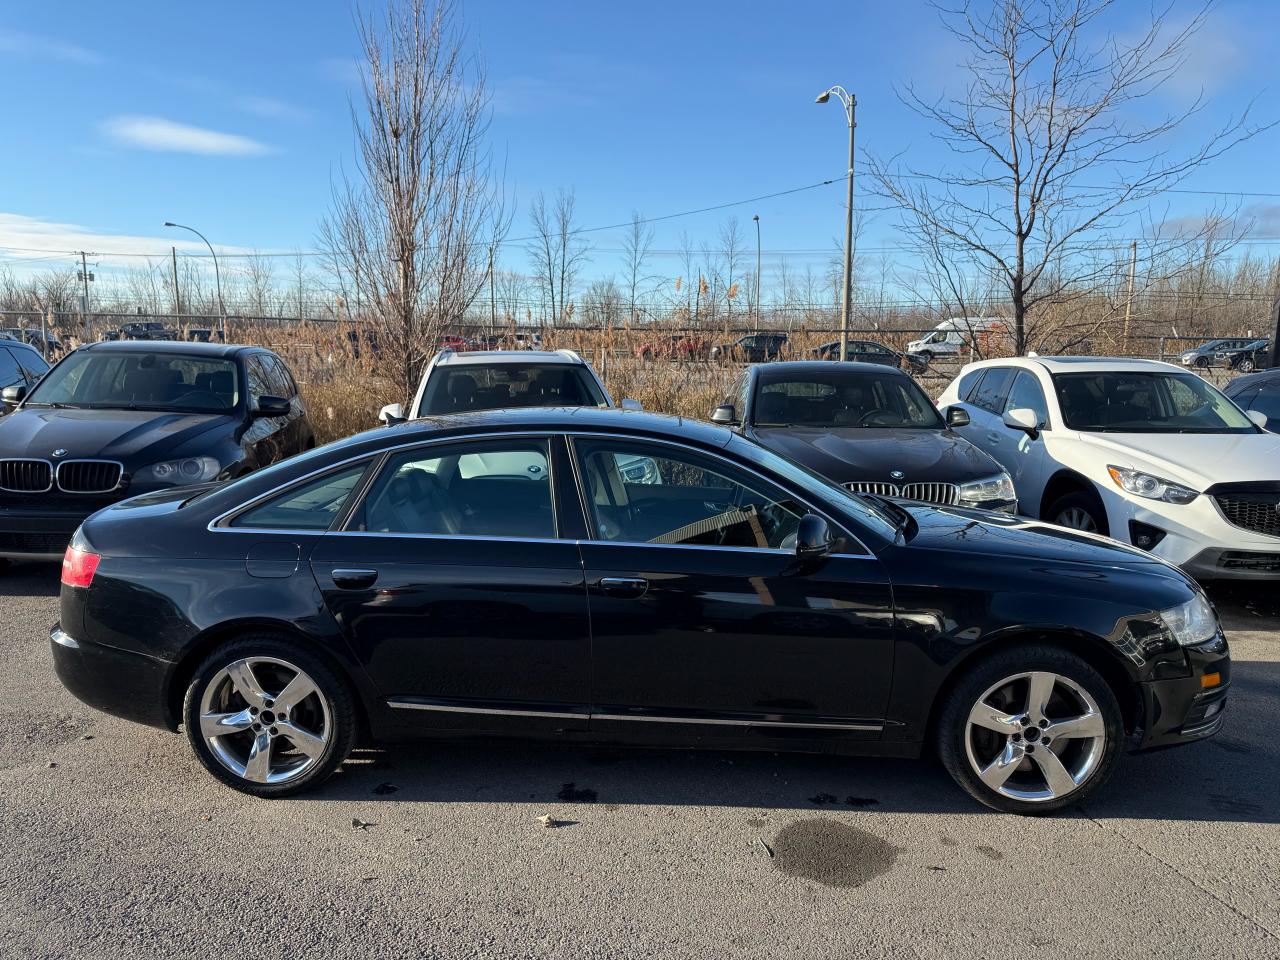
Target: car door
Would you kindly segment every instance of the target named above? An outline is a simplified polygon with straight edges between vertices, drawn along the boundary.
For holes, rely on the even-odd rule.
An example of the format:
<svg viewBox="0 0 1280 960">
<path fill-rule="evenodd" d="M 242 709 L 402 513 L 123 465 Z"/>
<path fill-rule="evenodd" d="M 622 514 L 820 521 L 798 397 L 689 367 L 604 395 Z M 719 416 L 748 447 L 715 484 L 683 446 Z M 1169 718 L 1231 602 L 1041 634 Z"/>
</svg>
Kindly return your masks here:
<svg viewBox="0 0 1280 960">
<path fill-rule="evenodd" d="M 420 445 L 389 455 L 339 530 L 326 534 L 311 555 L 311 565 L 325 603 L 386 700 L 416 727 L 497 732 L 547 732 L 586 728 L 589 697 L 590 640 L 584 577 L 575 540 L 561 537 L 555 502 L 555 479 L 548 437 L 509 437 L 497 439 L 454 440 Z"/>
<path fill-rule="evenodd" d="M 999 437 L 988 451 L 1006 469 L 1013 481 L 1022 512 L 1038 517 L 1041 497 L 1047 478 L 1045 474 L 1048 457 L 1045 448 L 1045 432 L 1052 430 L 1044 391 L 1034 372 L 1020 368 L 1015 374 L 1004 403 L 1001 417 L 991 427 L 991 431 Z M 1038 433 L 1034 437 L 1026 431 L 1006 426 L 1003 421 L 1003 413 L 1015 409 L 1029 409 L 1037 416 Z"/>
<path fill-rule="evenodd" d="M 891 676 L 893 626 L 890 587 L 879 561 L 856 545 L 817 562 L 799 562 L 794 552 L 794 530 L 806 506 L 769 480 L 712 455 L 657 441 L 582 436 L 572 439 L 589 534 L 581 544 L 592 623 L 593 734 L 648 740 L 664 732 L 715 739 L 808 737 L 863 740 L 880 736 Z M 637 458 L 651 459 L 656 467 L 642 484 L 626 482 L 617 465 Z"/>
<path fill-rule="evenodd" d="M 980 369 L 978 378 L 973 381 L 966 394 L 961 396 L 961 405 L 970 415 L 970 423 L 954 429 L 962 436 L 1003 464 L 998 455 L 998 445 L 1003 436 L 1002 413 L 1006 396 L 1015 372 L 1012 368 L 992 366 Z"/>
</svg>

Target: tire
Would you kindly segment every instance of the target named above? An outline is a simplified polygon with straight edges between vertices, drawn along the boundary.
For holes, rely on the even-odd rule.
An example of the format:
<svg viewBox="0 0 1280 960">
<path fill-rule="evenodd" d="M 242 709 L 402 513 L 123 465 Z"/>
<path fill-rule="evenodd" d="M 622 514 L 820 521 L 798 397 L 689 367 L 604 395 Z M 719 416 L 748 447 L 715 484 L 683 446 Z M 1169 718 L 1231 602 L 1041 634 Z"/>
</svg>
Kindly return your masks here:
<svg viewBox="0 0 1280 960">
<path fill-rule="evenodd" d="M 354 742 L 357 720 L 351 689 L 324 661 L 297 642 L 267 633 L 252 634 L 219 646 L 200 664 L 186 692 L 183 708 L 185 735 L 204 768 L 225 784 L 255 797 L 270 798 L 293 795 L 321 784 L 346 759 Z M 281 716 L 280 698 L 297 677 L 303 678 L 296 691 L 304 694 Z M 211 734 L 213 715 L 219 716 L 228 732 Z M 257 744 L 266 744 L 265 754 L 254 754 Z"/>
<path fill-rule="evenodd" d="M 1193 362 L 1193 366 L 1200 369 L 1208 368 L 1210 364 L 1209 358 L 1205 356 L 1198 356 Z"/>
<path fill-rule="evenodd" d="M 1109 535 L 1109 527 L 1105 510 L 1097 496 L 1091 492 L 1077 491 L 1065 495 L 1057 499 L 1046 512 L 1045 518 L 1048 522 L 1067 527 L 1105 536 Z M 1093 526 L 1083 524 L 1085 516 Z"/>
<path fill-rule="evenodd" d="M 944 767 L 960 786 L 982 804 L 1001 812 L 1034 815 L 1055 812 L 1086 799 L 1109 779 L 1118 761 L 1125 734 L 1120 704 L 1104 678 L 1083 659 L 1057 646 L 1039 644 L 1002 650 L 971 667 L 950 692 L 939 716 L 935 744 Z M 1059 731 L 1046 747 L 1045 737 Z M 1036 701 L 1047 702 L 1047 709 L 1040 709 Z"/>
<path fill-rule="evenodd" d="M 1252 373 L 1255 369 L 1255 364 L 1254 359 L 1247 357 L 1241 359 L 1237 365 L 1238 370 L 1243 373 Z"/>
</svg>

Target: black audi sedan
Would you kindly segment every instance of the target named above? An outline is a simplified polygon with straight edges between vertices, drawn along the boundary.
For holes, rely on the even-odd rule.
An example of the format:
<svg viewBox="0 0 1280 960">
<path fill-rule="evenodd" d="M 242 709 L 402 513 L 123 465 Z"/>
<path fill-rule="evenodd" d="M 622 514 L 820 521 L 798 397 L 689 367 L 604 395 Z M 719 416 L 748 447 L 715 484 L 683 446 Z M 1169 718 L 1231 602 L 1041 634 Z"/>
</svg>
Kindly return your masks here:
<svg viewBox="0 0 1280 960">
<path fill-rule="evenodd" d="M 2 398 L 13 413 L 0 419 L 0 558 L 59 559 L 80 521 L 100 508 L 135 494 L 237 477 L 314 446 L 313 431 L 292 375 L 277 355 L 256 347 L 181 343 L 120 341 L 89 344 L 64 357 L 29 391 L 25 383 L 3 388 Z"/>
<path fill-rule="evenodd" d="M 361 434 L 216 488 L 148 493 L 97 513 L 79 529 L 63 560 L 60 621 L 50 635 L 55 667 L 66 688 L 92 706 L 145 724 L 183 729 L 199 760 L 217 779 L 246 793 L 274 798 L 317 785 L 340 765 L 355 741 L 445 736 L 511 736 L 912 757 L 933 746 L 960 785 L 985 804 L 1010 812 L 1053 811 L 1088 795 L 1110 776 L 1129 737 L 1138 748 L 1197 741 L 1220 728 L 1230 677 L 1228 650 L 1213 609 L 1194 582 L 1171 565 L 1113 541 L 999 514 L 857 496 L 721 427 L 626 410 L 527 408 L 424 419 Z M 641 457 L 654 467 L 630 480 L 618 467 Z"/>
<path fill-rule="evenodd" d="M 967 414 L 958 410 L 946 421 L 922 389 L 906 374 L 880 364 L 798 361 L 755 365 L 744 372 L 730 389 L 727 399 L 711 413 L 711 421 L 731 426 L 761 445 L 810 468 L 853 491 L 1016 513 L 1016 496 L 1010 476 L 995 460 L 950 428 L 969 423 Z"/>
</svg>

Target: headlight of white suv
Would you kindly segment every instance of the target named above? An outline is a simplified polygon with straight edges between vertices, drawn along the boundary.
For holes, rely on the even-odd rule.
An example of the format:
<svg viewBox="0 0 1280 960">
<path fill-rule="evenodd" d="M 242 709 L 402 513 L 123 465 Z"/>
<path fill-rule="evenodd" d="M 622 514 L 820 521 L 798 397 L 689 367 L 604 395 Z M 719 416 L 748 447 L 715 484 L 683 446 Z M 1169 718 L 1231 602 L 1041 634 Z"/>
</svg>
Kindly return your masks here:
<svg viewBox="0 0 1280 960">
<path fill-rule="evenodd" d="M 996 475 L 964 483 L 959 486 L 959 499 L 962 504 L 979 504 L 992 501 L 1011 501 L 1017 498 L 1013 483 L 1009 475 L 1003 472 Z"/>
<path fill-rule="evenodd" d="M 1140 497 L 1176 504 L 1188 504 L 1197 498 L 1198 492 L 1187 487 L 1141 471 L 1112 465 L 1108 465 L 1107 470 L 1116 485 L 1127 492 Z"/>
<path fill-rule="evenodd" d="M 1160 612 L 1160 618 L 1172 639 L 1182 646 L 1189 646 L 1205 642 L 1215 637 L 1218 631 L 1218 622 L 1213 607 L 1203 595 L 1198 593 L 1194 598 L 1182 604 Z"/>
<path fill-rule="evenodd" d="M 170 484 L 175 485 L 200 483 L 214 480 L 222 468 L 215 458 L 207 456 L 198 456 L 189 458 L 160 462 L 146 466 L 134 472 L 134 481 Z"/>
</svg>

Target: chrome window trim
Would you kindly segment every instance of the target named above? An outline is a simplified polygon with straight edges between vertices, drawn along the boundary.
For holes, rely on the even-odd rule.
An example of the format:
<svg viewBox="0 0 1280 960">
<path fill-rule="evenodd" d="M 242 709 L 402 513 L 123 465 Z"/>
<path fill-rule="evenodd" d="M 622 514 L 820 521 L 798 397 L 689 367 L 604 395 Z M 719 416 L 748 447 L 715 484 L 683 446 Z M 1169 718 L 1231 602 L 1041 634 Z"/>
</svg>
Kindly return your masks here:
<svg viewBox="0 0 1280 960">
<path fill-rule="evenodd" d="M 61 492 L 71 495 L 99 496 L 117 491 L 124 486 L 125 474 L 124 465 L 121 461 L 101 458 L 77 458 L 58 461 L 54 467 L 53 474 L 53 480 Z M 115 486 L 107 489 L 87 491 L 69 490 L 62 486 L 60 477 L 62 469 L 69 464 L 74 463 L 111 464 L 117 466 L 120 472 Z"/>
<path fill-rule="evenodd" d="M 484 708 L 428 703 L 395 698 L 389 698 L 385 701 L 390 708 L 466 714 L 561 719 L 587 720 L 590 716 L 585 712 L 580 713 L 502 708 Z"/>
<path fill-rule="evenodd" d="M 365 474 L 353 489 L 353 493 L 360 489 L 368 475 L 369 466 L 384 455 L 385 451 L 362 454 L 311 472 L 289 483 L 279 486 L 218 515 L 206 525 L 206 529 L 212 532 L 224 532 L 306 534 L 323 534 L 328 531 L 305 528 L 234 527 L 230 525 L 239 515 L 326 474 L 340 472 L 345 468 L 364 460 L 371 461 L 365 465 Z M 340 518 L 346 514 L 346 505 L 339 513 Z"/>
<path fill-rule="evenodd" d="M 324 474 L 361 461 L 385 460 L 406 450 L 457 441 L 528 437 L 551 439 L 562 437 L 567 441 L 580 501 L 585 495 L 585 487 L 580 481 L 574 437 L 592 437 L 666 445 L 697 454 L 706 454 L 754 475 L 758 473 L 716 452 L 661 438 L 591 429 L 569 431 L 561 430 L 524 430 L 448 436 L 413 440 L 378 450 L 364 452 L 314 470 L 227 510 L 213 518 L 206 527 L 210 532 L 344 535 L 457 539 L 497 540 L 502 538 L 465 535 L 403 534 L 337 530 L 324 531 L 233 527 L 225 525 L 235 515 Z M 505 538 L 521 542 L 613 544 L 635 546 L 688 548 L 761 551 L 766 548 L 707 545 L 662 544 L 559 538 Z M 876 559 L 874 554 L 857 538 L 849 533 L 848 538 L 862 548 L 863 553 L 832 553 L 832 557 L 864 559 Z M 796 496 L 796 501 L 833 524 L 826 511 L 815 510 L 806 499 Z M 787 490 L 786 486 L 768 478 L 761 478 L 771 485 Z M 838 529 L 845 532 L 845 524 L 835 523 Z"/>
<path fill-rule="evenodd" d="M 25 490 L 0 486 L 0 491 L 25 494 L 42 494 L 51 491 L 54 487 L 56 470 L 50 461 L 42 458 L 24 457 L 2 457 L 0 462 L 14 462 L 41 463 L 49 468 L 49 485 L 41 490 Z"/>
</svg>

